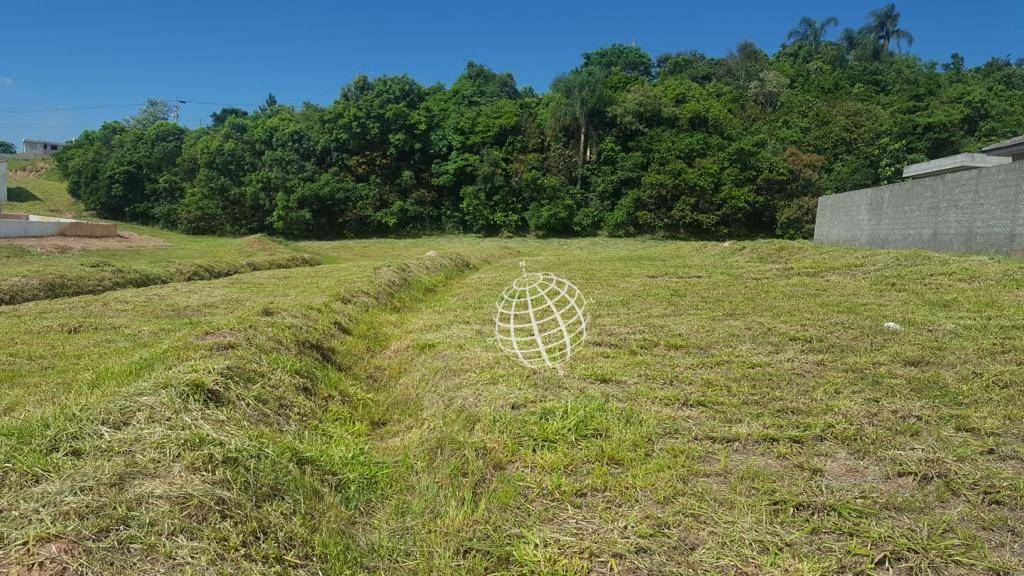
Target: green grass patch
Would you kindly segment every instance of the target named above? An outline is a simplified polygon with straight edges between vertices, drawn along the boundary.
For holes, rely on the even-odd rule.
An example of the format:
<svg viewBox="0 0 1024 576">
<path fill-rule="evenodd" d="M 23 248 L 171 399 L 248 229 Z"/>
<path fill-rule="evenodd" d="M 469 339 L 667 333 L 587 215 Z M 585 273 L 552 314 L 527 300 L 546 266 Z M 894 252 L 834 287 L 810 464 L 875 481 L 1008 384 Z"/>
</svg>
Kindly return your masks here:
<svg viewBox="0 0 1024 576">
<path fill-rule="evenodd" d="M 70 197 L 66 192 L 66 187 L 64 183 L 50 178 L 48 174 L 41 177 L 9 178 L 8 185 L 8 202 L 5 206 L 5 211 L 50 216 L 77 218 L 87 216 L 86 211 L 80 202 Z"/>
<path fill-rule="evenodd" d="M 147 266 L 143 264 L 127 264 L 111 259 L 93 257 L 65 263 L 58 271 L 40 273 L 29 275 L 0 278 L 0 306 L 19 304 L 32 301 L 100 293 L 119 289 L 134 288 L 179 282 L 215 279 L 233 275 L 263 270 L 312 266 L 319 264 L 320 260 L 313 256 L 293 253 L 233 260 L 205 259 L 201 261 L 174 261 L 158 266 Z M 0 257 L 9 262 L 32 258 L 26 251 L 19 252 L 11 247 L 0 247 Z"/>
<path fill-rule="evenodd" d="M 89 373 L 101 379 L 87 389 L 65 386 L 63 402 L 43 408 L 37 401 L 39 390 L 17 385 L 7 390 L 20 401 L 4 400 L 4 414 L 19 414 L 0 421 L 0 458 L 6 463 L 1 475 L 0 517 L 5 528 L 0 543 L 0 568 L 18 570 L 29 568 L 111 573 L 172 572 L 213 569 L 226 573 L 262 571 L 269 566 L 284 571 L 306 571 L 335 552 L 323 549 L 324 543 L 338 539 L 352 510 L 376 491 L 389 466 L 377 460 L 365 438 L 366 426 L 337 410 L 360 393 L 344 370 L 338 341 L 349 330 L 345 318 L 355 318 L 369 307 L 400 304 L 412 294 L 428 291 L 472 266 L 464 257 L 448 256 L 371 269 L 358 265 L 332 273 L 332 281 L 349 279 L 309 309 L 294 300 L 284 307 L 272 293 L 253 309 L 229 312 L 233 320 L 218 330 L 187 331 L 192 323 L 180 320 L 143 338 L 135 348 L 143 364 L 139 370 L 127 359 L 115 364 L 123 370 L 94 370 Z M 156 288 L 165 292 L 159 300 L 166 306 L 190 297 L 186 291 Z M 79 490 L 80 499 L 50 498 L 47 493 Z M 175 326 L 190 339 L 173 338 Z M 181 544 L 167 549 L 168 537 Z M 81 545 L 85 541 L 102 542 L 100 546 Z"/>
<path fill-rule="evenodd" d="M 208 280 L 243 273 L 279 268 L 290 268 L 316 265 L 322 262 L 321 258 L 262 235 L 239 238 L 189 236 L 142 226 L 119 224 L 120 230 L 149 238 L 151 246 L 136 248 L 70 251 L 54 253 L 42 253 L 31 247 L 0 243 L 0 306 L 19 304 L 32 301 L 100 293 L 112 290 L 198 280 Z M 64 216 L 82 217 L 82 207 L 67 196 L 63 183 L 35 178 L 14 180 L 13 198 L 19 198 L 20 190 L 36 199 L 26 202 L 12 201 L 8 206 L 11 211 Z"/>
<path fill-rule="evenodd" d="M 324 265 L 241 274 L 208 282 L 185 282 L 0 308 L 0 569 L 92 573 L 505 574 L 1011 574 L 1024 572 L 1024 395 L 1024 261 L 1001 258 L 839 248 L 781 241 L 716 243 L 602 239 L 551 240 L 442 238 L 278 244 L 258 249 L 315 255 Z M 586 344 L 562 373 L 523 369 L 492 342 L 495 300 L 518 273 L 520 259 L 533 271 L 550 271 L 571 279 L 588 298 L 592 319 Z M 193 245 L 169 235 L 174 247 L 103 254 L 127 267 L 167 266 L 174 253 L 213 259 L 240 251 L 247 239 L 196 238 Z M 7 247 L 0 257 L 24 276 L 41 277 L 97 254 L 38 255 Z"/>
</svg>

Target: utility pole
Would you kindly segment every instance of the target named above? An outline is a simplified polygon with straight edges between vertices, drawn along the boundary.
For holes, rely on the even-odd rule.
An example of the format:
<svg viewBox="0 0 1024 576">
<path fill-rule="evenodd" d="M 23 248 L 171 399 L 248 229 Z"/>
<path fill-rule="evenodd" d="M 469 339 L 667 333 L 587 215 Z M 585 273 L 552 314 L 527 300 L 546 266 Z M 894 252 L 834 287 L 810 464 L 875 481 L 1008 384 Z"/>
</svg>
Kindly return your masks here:
<svg viewBox="0 0 1024 576">
<path fill-rule="evenodd" d="M 180 116 L 180 108 L 182 104 L 188 103 L 184 100 L 176 99 L 172 105 L 172 115 L 174 123 L 178 124 Z"/>
</svg>

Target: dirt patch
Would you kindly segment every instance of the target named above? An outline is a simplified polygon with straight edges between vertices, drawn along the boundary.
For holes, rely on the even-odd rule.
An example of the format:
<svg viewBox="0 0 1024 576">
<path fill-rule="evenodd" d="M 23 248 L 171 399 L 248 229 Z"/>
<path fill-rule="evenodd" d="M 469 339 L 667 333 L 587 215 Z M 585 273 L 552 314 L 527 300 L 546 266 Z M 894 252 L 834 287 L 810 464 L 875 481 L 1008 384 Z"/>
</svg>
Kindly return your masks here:
<svg viewBox="0 0 1024 576">
<path fill-rule="evenodd" d="M 11 179 L 19 179 L 29 177 L 36 177 L 41 176 L 48 171 L 51 166 L 50 162 L 38 162 L 40 163 L 31 164 L 20 169 L 10 171 L 9 176 L 10 174 Z"/>
<path fill-rule="evenodd" d="M 223 330 L 205 334 L 195 339 L 197 342 L 209 344 L 214 351 L 226 351 L 235 348 L 241 339 L 241 334 L 233 330 Z"/>
<path fill-rule="evenodd" d="M 844 452 L 840 452 L 831 456 L 824 466 L 824 478 L 830 482 L 838 485 L 883 484 L 887 480 L 884 471 L 872 463 Z"/>
<path fill-rule="evenodd" d="M 131 232 L 121 232 L 117 237 L 107 238 L 69 237 L 57 236 L 37 238 L 18 238 L 0 239 L 0 245 L 15 245 L 30 248 L 42 253 L 61 253 L 88 250 L 107 250 L 169 247 L 170 243 L 164 240 Z"/>
<path fill-rule="evenodd" d="M 0 575 L 11 576 L 69 576 L 76 573 L 72 564 L 74 557 L 80 552 L 80 546 L 69 540 L 61 539 L 56 541 L 39 545 L 30 551 L 31 560 L 21 565 L 7 566 L 0 564 Z"/>
</svg>

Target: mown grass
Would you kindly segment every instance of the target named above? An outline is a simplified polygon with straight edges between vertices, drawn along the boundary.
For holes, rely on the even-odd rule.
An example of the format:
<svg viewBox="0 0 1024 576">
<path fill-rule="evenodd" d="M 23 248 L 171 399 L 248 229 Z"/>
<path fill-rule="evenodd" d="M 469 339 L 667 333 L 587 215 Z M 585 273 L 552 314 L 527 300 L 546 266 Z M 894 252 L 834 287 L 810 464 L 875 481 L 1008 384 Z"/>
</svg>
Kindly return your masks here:
<svg viewBox="0 0 1024 576">
<path fill-rule="evenodd" d="M 1016 573 L 1024 569 L 1024 432 L 1020 384 L 1024 379 L 1024 263 L 996 258 L 828 248 L 793 242 L 690 243 L 600 239 L 557 241 L 428 238 L 419 240 L 306 243 L 296 246 L 330 262 L 314 268 L 260 272 L 210 282 L 176 284 L 0 309 L 0 325 L 11 336 L 0 364 L 2 462 L 0 470 L 0 566 L 70 567 L 82 573 L 691 574 Z M 593 316 L 588 343 L 562 374 L 521 369 L 491 342 L 494 299 L 517 274 L 520 257 L 533 270 L 548 270 L 571 278 L 589 298 Z M 886 321 L 899 322 L 903 331 L 884 331 Z"/>
<path fill-rule="evenodd" d="M 190 236 L 147 227 L 121 224 L 120 229 L 158 239 L 162 246 L 130 249 L 89 250 L 54 253 L 41 253 L 30 247 L 0 244 L 0 306 L 39 300 L 100 293 L 112 290 L 194 280 L 206 280 L 260 270 L 317 265 L 319 258 L 267 237 L 225 238 Z M 10 211 L 47 215 L 83 217 L 82 206 L 67 195 L 64 183 L 51 178 L 48 172 L 39 178 L 12 179 Z"/>
<path fill-rule="evenodd" d="M 834 248 L 782 241 L 711 243 L 599 239 L 537 241 L 460 237 L 281 244 L 262 239 L 176 238 L 174 248 L 105 254 L 127 267 L 161 267 L 176 254 L 200 260 L 238 253 L 240 244 L 314 255 L 324 266 L 262 271 L 206 282 L 186 282 L 0 307 L 0 574 L 236 574 L 1014 574 L 1024 572 L 1024 406 L 1024 261 L 996 258 Z M 588 298 L 592 318 L 587 343 L 562 373 L 522 369 L 492 342 L 494 299 L 519 272 L 518 260 L 572 279 Z M 21 274 L 40 278 L 90 255 L 19 256 Z"/>
<path fill-rule="evenodd" d="M 86 211 L 80 202 L 76 201 L 67 194 L 65 184 L 47 173 L 40 176 L 17 178 L 9 175 L 8 188 L 8 202 L 3 209 L 10 212 L 36 214 L 46 216 L 67 217 L 76 218 L 85 215 Z"/>
<path fill-rule="evenodd" d="M 34 344 L 15 345 L 0 369 L 9 394 L 2 405 L 2 471 L 0 568 L 54 570 L 70 567 L 89 573 L 204 572 L 207 565 L 229 573 L 259 571 L 309 562 L 320 518 L 304 516 L 312 510 L 334 515 L 335 493 L 348 484 L 336 474 L 359 476 L 341 451 L 309 428 L 347 393 L 333 356 L 334 338 L 345 331 L 344 318 L 399 290 L 424 290 L 441 277 L 467 268 L 466 260 L 453 257 L 432 259 L 372 274 L 365 263 L 336 268 L 319 281 L 304 281 L 292 287 L 305 299 L 301 306 L 277 290 L 289 271 L 274 271 L 222 281 L 221 291 L 210 290 L 214 283 L 167 286 L 132 292 L 130 310 L 112 303 L 115 293 L 84 299 L 72 327 L 62 325 L 49 334 L 53 340 L 76 337 L 78 346 L 106 346 L 101 354 L 66 355 L 61 363 L 33 363 Z M 21 337 L 39 332 L 40 326 L 24 326 L 57 303 L 41 302 L 7 309 L 3 321 Z M 150 318 L 134 332 L 124 317 L 109 313 L 111 307 Z M 80 496 L 54 499 L 51 495 L 67 490 Z M 239 306 L 239 293 L 246 294 L 246 306 Z M 306 501 L 311 497 L 327 497 L 325 502 Z M 95 323 L 99 315 L 111 324 Z"/>
<path fill-rule="evenodd" d="M 232 255 L 233 259 L 218 259 L 206 254 L 195 260 L 169 260 L 158 265 L 151 265 L 144 262 L 125 264 L 122 251 L 112 251 L 115 257 L 107 257 L 97 254 L 75 259 L 63 257 L 57 268 L 43 272 L 29 272 L 24 269 L 38 263 L 29 250 L 0 246 L 0 259 L 7 268 L 5 272 L 12 275 L 4 278 L 0 275 L 0 306 L 18 304 L 32 301 L 101 293 L 114 290 L 180 282 L 215 279 L 233 275 L 263 270 L 315 266 L 321 261 L 313 256 L 293 253 L 281 248 L 254 250 L 244 243 L 232 242 L 242 249 Z M 184 255 L 179 251 L 175 256 L 181 259 Z M 272 244 L 256 240 L 256 244 Z"/>
<path fill-rule="evenodd" d="M 573 279 L 595 301 L 590 343 L 565 376 L 516 370 L 487 340 L 493 297 L 516 273 L 514 265 L 487 268 L 414 312 L 368 320 L 355 357 L 366 359 L 363 371 L 379 388 L 383 425 L 376 438 L 401 468 L 402 487 L 370 507 L 358 529 L 359 556 L 368 572 L 465 573 L 750 573 L 761 574 L 934 573 L 1015 573 L 1022 570 L 1024 523 L 1019 383 L 1024 380 L 1024 286 L 1021 262 L 909 252 L 856 251 L 782 242 L 700 244 L 579 241 L 528 251 L 532 268 L 558 271 Z M 882 330 L 885 321 L 899 321 L 902 333 Z"/>
</svg>

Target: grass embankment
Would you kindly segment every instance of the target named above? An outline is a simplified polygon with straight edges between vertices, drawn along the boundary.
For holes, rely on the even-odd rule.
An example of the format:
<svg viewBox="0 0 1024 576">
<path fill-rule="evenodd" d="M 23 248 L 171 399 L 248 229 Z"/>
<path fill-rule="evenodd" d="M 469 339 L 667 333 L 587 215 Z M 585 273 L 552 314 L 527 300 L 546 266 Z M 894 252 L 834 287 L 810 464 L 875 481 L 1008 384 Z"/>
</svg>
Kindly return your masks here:
<svg viewBox="0 0 1024 576">
<path fill-rule="evenodd" d="M 9 336 L 0 368 L 7 395 L 1 403 L 0 566 L 72 567 L 83 573 L 584 574 L 675 573 L 814 574 L 865 573 L 1011 574 L 1024 570 L 1024 395 L 1024 262 L 995 258 L 829 248 L 790 242 L 683 243 L 630 240 L 529 241 L 436 239 L 301 244 L 333 264 L 75 298 L 74 319 L 63 302 L 37 302 L 0 310 L 0 323 Z M 592 301 L 590 337 L 563 375 L 521 369 L 491 342 L 494 299 L 517 273 L 520 256 L 532 268 L 570 277 Z M 470 270 L 462 258 L 418 259 L 373 281 L 376 265 L 430 250 L 466 252 L 478 265 Z M 886 321 L 899 322 L 903 331 L 884 331 Z"/>
<path fill-rule="evenodd" d="M 260 270 L 318 265 L 320 259 L 263 236 L 243 238 L 222 238 L 189 236 L 147 227 L 121 224 L 120 230 L 147 236 L 153 245 L 143 248 L 70 251 L 57 253 L 42 253 L 31 247 L 5 244 L 0 246 L 0 306 L 54 298 L 100 293 L 112 290 L 187 281 L 206 280 Z M 87 216 L 82 206 L 67 195 L 65 185 L 47 173 L 40 177 L 11 179 L 9 211 L 56 216 L 79 217 Z"/>
<path fill-rule="evenodd" d="M 321 263 L 318 258 L 292 251 L 265 237 L 251 237 L 244 239 L 211 239 L 204 243 L 182 242 L 169 249 L 148 249 L 86 252 L 58 255 L 41 255 L 29 249 L 15 246 L 0 246 L 0 306 L 18 304 L 32 301 L 100 293 L 114 290 L 188 281 L 207 280 L 262 270 L 313 266 Z M 143 257 L 138 252 L 148 252 Z"/>
<path fill-rule="evenodd" d="M 9 178 L 8 183 L 8 202 L 4 209 L 9 212 L 26 213 L 48 216 L 76 218 L 87 214 L 82 204 L 69 196 L 66 190 L 66 184 L 60 180 L 53 171 L 35 172 L 26 176 L 16 176 L 14 171 L 32 167 L 47 167 L 51 164 L 47 161 L 33 160 L 8 161 Z"/>
<path fill-rule="evenodd" d="M 315 270 L 274 271 L 208 283 L 156 287 L 77 299 L 75 317 L 49 317 L 57 302 L 33 303 L 0 311 L 0 318 L 15 342 L 0 366 L 6 394 L 0 405 L 0 486 L 0 570 L 74 570 L 86 573 L 245 572 L 311 568 L 311 561 L 329 558 L 345 517 L 386 469 L 367 452 L 363 438 L 367 425 L 345 408 L 362 394 L 348 378 L 338 341 L 367 307 L 400 304 L 403 297 L 423 292 L 471 266 L 467 259 L 452 254 L 376 269 L 366 260 Z M 38 351 L 56 351 L 42 363 Z"/>
</svg>

